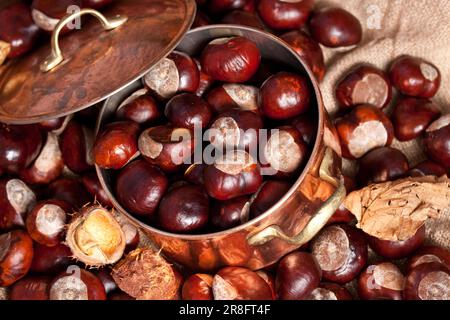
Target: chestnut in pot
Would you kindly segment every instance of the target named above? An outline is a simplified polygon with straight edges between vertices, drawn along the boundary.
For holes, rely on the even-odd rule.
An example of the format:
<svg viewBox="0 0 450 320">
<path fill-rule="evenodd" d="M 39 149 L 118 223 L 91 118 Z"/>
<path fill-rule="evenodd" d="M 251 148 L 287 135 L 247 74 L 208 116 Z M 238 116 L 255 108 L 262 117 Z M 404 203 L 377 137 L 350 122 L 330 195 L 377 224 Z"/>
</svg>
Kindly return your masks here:
<svg viewBox="0 0 450 320">
<path fill-rule="evenodd" d="M 72 253 L 69 247 L 64 244 L 60 243 L 55 246 L 49 247 L 35 242 L 33 245 L 33 257 L 32 262 L 30 267 L 30 271 L 34 273 L 45 274 L 51 275 L 60 272 L 74 262 L 72 258 Z"/>
<path fill-rule="evenodd" d="M 313 115 L 305 114 L 293 119 L 293 121 L 289 124 L 298 130 L 302 136 L 303 140 L 310 148 L 313 147 L 317 133 L 317 121 L 314 121 Z"/>
<path fill-rule="evenodd" d="M 68 203 L 72 206 L 73 210 L 77 210 L 81 208 L 85 205 L 93 200 L 93 199 L 87 191 L 83 184 L 77 179 L 63 178 L 64 179 L 59 179 L 51 183 L 46 190 L 46 194 L 47 198 L 51 199 L 55 199 L 62 200 Z"/>
<path fill-rule="evenodd" d="M 409 176 L 416 177 L 432 175 L 439 177 L 446 175 L 447 175 L 447 172 L 445 168 L 438 164 L 432 161 L 427 160 L 420 163 L 410 170 L 408 173 Z"/>
<path fill-rule="evenodd" d="M 366 237 L 363 232 L 349 225 L 331 225 L 322 230 L 311 242 L 311 249 L 312 255 L 316 258 L 319 265 L 322 270 L 323 278 L 328 281 L 344 284 L 356 278 L 361 271 L 366 265 L 368 257 L 368 249 Z"/>
<path fill-rule="evenodd" d="M 384 109 L 390 102 L 392 97 L 392 88 L 389 77 L 384 71 L 368 65 L 364 65 L 358 67 L 345 76 L 338 84 L 335 91 L 336 97 L 342 109 L 349 109 L 357 105 L 364 104 L 375 106 L 380 109 Z"/>
<path fill-rule="evenodd" d="M 242 224 L 249 220 L 249 215 L 250 201 L 249 197 L 243 196 L 245 197 L 240 197 L 221 202 L 215 202 L 212 207 L 211 212 L 211 224 L 218 230 L 226 230 Z"/>
<path fill-rule="evenodd" d="M 359 297 L 364 300 L 402 300 L 402 294 L 405 282 L 405 278 L 399 269 L 394 263 L 384 262 L 368 266 L 365 271 L 360 274 L 358 281 L 358 286 L 357 288 Z"/>
<path fill-rule="evenodd" d="M 360 186 L 366 186 L 372 183 L 379 183 L 398 179 L 406 175 L 409 169 L 408 159 L 406 157 L 400 150 L 389 147 L 382 147 L 372 150 L 359 160 L 359 167 L 357 175 L 357 180 Z"/>
<path fill-rule="evenodd" d="M 392 143 L 394 136 L 394 130 L 391 122 L 382 111 L 375 107 L 367 105 L 361 105 L 356 107 L 348 114 L 340 118 L 335 121 L 336 129 L 340 139 L 343 157 L 353 160 L 361 157 L 374 148 L 386 146 Z"/>
<path fill-rule="evenodd" d="M 446 266 L 440 263 L 434 262 L 426 263 L 420 264 L 411 270 L 406 277 L 404 292 L 404 296 L 406 300 L 450 300 L 450 269 Z"/>
<path fill-rule="evenodd" d="M 309 24 L 309 29 L 313 38 L 324 46 L 333 48 L 354 46 L 360 43 L 362 39 L 363 32 L 361 24 L 358 19 L 349 12 L 340 8 L 325 8 L 313 14 Z"/>
<path fill-rule="evenodd" d="M 311 95 L 309 86 L 307 80 L 302 76 L 296 74 L 285 72 L 279 72 L 265 81 L 260 89 L 258 97 L 258 103 L 264 115 L 273 120 L 285 120 L 297 116 L 306 112 L 310 106 Z"/>
<path fill-rule="evenodd" d="M 437 92 L 440 86 L 441 80 L 441 76 L 437 67 L 423 59 L 409 56 L 401 56 L 393 63 L 390 69 L 390 77 L 393 84 L 399 91 L 405 95 L 414 97 L 425 98 L 432 98 Z"/>
<path fill-rule="evenodd" d="M 314 0 L 260 0 L 258 3 L 257 9 L 259 15 L 266 25 L 275 30 L 280 30 L 299 29 L 305 25 L 309 18 L 314 5 Z"/>
<path fill-rule="evenodd" d="M 34 23 L 42 29 L 48 32 L 52 32 L 55 28 L 58 22 L 65 16 L 69 13 L 74 12 L 68 9 L 72 6 L 75 8 L 82 8 L 82 0 L 60 0 L 56 1 L 48 0 L 33 0 L 31 5 L 32 11 L 32 16 Z M 62 30 L 62 33 L 66 33 L 75 28 L 75 26 L 72 26 L 73 22 L 69 22 Z"/>
<path fill-rule="evenodd" d="M 260 51 L 254 42 L 243 37 L 232 37 L 230 38 L 219 38 L 212 41 L 205 47 L 201 55 L 201 62 L 202 70 L 215 80 L 220 81 L 234 83 L 241 83 L 250 80 L 259 68 L 261 57 Z"/>
<path fill-rule="evenodd" d="M 47 276 L 28 276 L 21 279 L 11 286 L 9 300 L 49 300 L 48 290 L 48 286 L 51 281 L 51 278 Z"/>
<path fill-rule="evenodd" d="M 204 185 L 204 180 L 203 176 L 205 167 L 206 169 L 206 164 L 202 163 L 195 163 L 193 164 L 187 168 L 184 174 L 184 179 L 188 182 L 198 185 Z"/>
<path fill-rule="evenodd" d="M 311 294 L 307 300 L 353 300 L 352 296 L 346 288 L 337 284 L 333 283 L 325 283 L 320 284 L 317 288 L 313 290 Z"/>
<path fill-rule="evenodd" d="M 166 104 L 165 111 L 165 115 L 173 125 L 182 128 L 186 128 L 192 130 L 196 128 L 203 129 L 209 125 L 212 117 L 212 113 L 210 107 L 206 101 L 194 94 L 188 93 L 183 93 L 175 96 Z"/>
<path fill-rule="evenodd" d="M 148 124 L 156 122 L 161 116 L 161 113 L 157 104 L 154 98 L 149 94 L 148 94 L 146 89 L 141 89 L 136 92 L 120 104 L 116 111 L 116 118 L 123 120 L 128 120 L 133 121 L 139 124 Z"/>
<path fill-rule="evenodd" d="M 423 246 L 415 252 L 414 256 L 413 256 L 408 260 L 406 269 L 409 271 L 421 264 L 435 262 L 440 263 L 446 266 L 446 267 L 450 268 L 450 251 L 444 248 L 435 246 Z"/>
<path fill-rule="evenodd" d="M 248 85 L 227 83 L 213 89 L 207 94 L 206 99 L 214 112 L 220 113 L 234 109 L 238 109 L 246 111 L 252 111 L 258 113 L 258 106 L 257 102 L 258 88 Z"/>
<path fill-rule="evenodd" d="M 392 117 L 396 138 L 400 141 L 407 141 L 415 139 L 422 135 L 431 122 L 437 119 L 441 114 L 439 109 L 431 100 L 406 97 L 400 100 L 396 105 Z"/>
<path fill-rule="evenodd" d="M 214 82 L 214 79 L 203 71 L 200 61 L 198 60 L 200 59 L 194 58 L 194 60 L 196 63 L 199 70 L 199 85 L 195 93 L 197 96 L 201 97 L 210 89 Z"/>
<path fill-rule="evenodd" d="M 272 207 L 276 203 L 287 193 L 291 186 L 288 182 L 275 180 L 264 181 L 259 190 L 253 195 L 250 207 L 250 214 L 252 218 L 254 218 L 262 214 Z"/>
<path fill-rule="evenodd" d="M 214 299 L 212 291 L 213 279 L 211 275 L 207 274 L 203 274 L 197 273 L 199 274 L 194 274 L 187 278 L 183 285 L 182 290 L 182 300 L 212 300 Z"/>
<path fill-rule="evenodd" d="M 58 275 L 49 285 L 49 294 L 50 300 L 106 300 L 106 293 L 103 284 L 97 276 L 90 272 L 75 266 L 74 266 L 66 271 Z"/>
<path fill-rule="evenodd" d="M 450 168 L 450 114 L 447 114 L 438 119 L 431 124 L 427 129 L 425 133 L 424 140 L 425 149 L 426 153 L 430 159 L 440 164 L 446 168 Z"/>
<path fill-rule="evenodd" d="M 265 28 L 264 25 L 258 16 L 254 13 L 241 10 L 234 10 L 227 14 L 221 21 L 221 23 L 228 24 L 233 24 L 247 26 L 262 30 L 266 29 Z"/>
</svg>

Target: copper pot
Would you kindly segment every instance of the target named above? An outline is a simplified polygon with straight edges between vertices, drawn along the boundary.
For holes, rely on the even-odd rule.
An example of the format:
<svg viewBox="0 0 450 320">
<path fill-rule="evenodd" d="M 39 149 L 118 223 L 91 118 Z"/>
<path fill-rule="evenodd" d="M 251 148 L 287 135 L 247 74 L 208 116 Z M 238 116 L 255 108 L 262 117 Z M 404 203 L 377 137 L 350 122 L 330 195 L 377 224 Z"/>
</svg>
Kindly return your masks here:
<svg viewBox="0 0 450 320">
<path fill-rule="evenodd" d="M 312 154 L 303 172 L 286 195 L 279 200 L 274 206 L 262 215 L 240 226 L 221 232 L 198 235 L 184 235 L 168 233 L 145 224 L 132 216 L 120 205 L 112 193 L 113 187 L 112 172 L 96 167 L 101 182 L 116 208 L 143 231 L 157 247 L 161 248 L 165 256 L 191 269 L 205 271 L 215 270 L 223 266 L 243 266 L 252 269 L 259 269 L 274 263 L 286 254 L 305 244 L 323 227 L 345 197 L 345 190 L 340 170 L 341 166 L 340 148 L 336 132 L 324 107 L 318 85 L 312 73 L 299 56 L 282 41 L 271 34 L 247 27 L 226 25 L 214 25 L 195 29 L 188 32 L 176 49 L 194 55 L 213 38 L 232 36 L 243 36 L 252 40 L 258 45 L 264 58 L 282 62 L 298 72 L 307 75 L 314 91 L 313 107 L 317 108 L 318 119 L 319 123 L 316 141 Z M 119 104 L 133 92 L 142 86 L 141 81 L 136 81 L 109 98 L 105 103 L 100 113 L 97 125 L 97 130 L 112 118 Z"/>
</svg>

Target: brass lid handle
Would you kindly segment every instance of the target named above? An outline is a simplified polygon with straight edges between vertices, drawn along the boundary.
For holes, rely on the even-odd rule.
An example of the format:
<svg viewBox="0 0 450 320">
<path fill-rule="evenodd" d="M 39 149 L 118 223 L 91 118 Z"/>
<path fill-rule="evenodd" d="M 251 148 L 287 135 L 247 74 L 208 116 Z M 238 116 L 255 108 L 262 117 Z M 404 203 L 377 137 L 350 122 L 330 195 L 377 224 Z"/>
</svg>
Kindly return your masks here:
<svg viewBox="0 0 450 320">
<path fill-rule="evenodd" d="M 56 26 L 52 34 L 51 43 L 51 53 L 40 66 L 40 70 L 43 72 L 47 72 L 51 70 L 61 63 L 64 59 L 59 45 L 59 36 L 61 31 L 67 23 L 77 18 L 87 14 L 92 15 L 98 19 L 101 23 L 105 30 L 111 30 L 116 28 L 120 26 L 126 22 L 128 18 L 124 16 L 118 16 L 108 19 L 98 11 L 91 9 L 81 9 L 81 10 L 68 15 L 61 19 Z"/>
</svg>

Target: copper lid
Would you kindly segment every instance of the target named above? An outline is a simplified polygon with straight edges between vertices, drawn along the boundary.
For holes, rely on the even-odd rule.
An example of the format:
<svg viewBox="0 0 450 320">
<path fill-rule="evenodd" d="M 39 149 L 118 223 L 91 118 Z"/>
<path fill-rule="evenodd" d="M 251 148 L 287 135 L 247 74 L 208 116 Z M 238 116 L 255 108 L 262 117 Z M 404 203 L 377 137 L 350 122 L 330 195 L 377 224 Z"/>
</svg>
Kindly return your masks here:
<svg viewBox="0 0 450 320">
<path fill-rule="evenodd" d="M 93 17 L 83 18 L 80 30 L 76 30 L 58 39 L 57 35 L 53 34 L 52 45 L 44 45 L 22 59 L 11 60 L 0 68 L 0 122 L 21 124 L 31 123 L 62 116 L 79 111 L 103 100 L 145 74 L 153 65 L 173 50 L 191 25 L 195 15 L 195 0 L 124 0 L 118 2 L 102 13 L 106 20 L 92 10 L 82 10 L 83 15 L 94 15 L 97 19 Z M 51 54 L 55 55 L 58 44 L 63 58 L 54 62 L 56 66 L 52 67 L 50 63 L 44 63 Z"/>
</svg>

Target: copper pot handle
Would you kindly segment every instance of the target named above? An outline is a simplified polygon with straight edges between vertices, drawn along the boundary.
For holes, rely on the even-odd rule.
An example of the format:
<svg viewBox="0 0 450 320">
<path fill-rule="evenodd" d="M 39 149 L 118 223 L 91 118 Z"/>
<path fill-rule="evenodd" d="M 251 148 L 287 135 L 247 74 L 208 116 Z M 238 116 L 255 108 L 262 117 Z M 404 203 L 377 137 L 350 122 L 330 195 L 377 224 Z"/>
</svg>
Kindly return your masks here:
<svg viewBox="0 0 450 320">
<path fill-rule="evenodd" d="M 40 68 L 41 72 L 47 72 L 51 70 L 61 63 L 64 59 L 59 45 L 59 36 L 61 31 L 67 23 L 75 19 L 87 14 L 92 15 L 98 19 L 101 23 L 105 30 L 111 30 L 116 28 L 120 26 L 126 22 L 128 18 L 124 16 L 118 16 L 108 19 L 98 11 L 91 9 L 80 9 L 82 10 L 67 15 L 60 20 L 55 27 L 52 34 L 51 43 L 51 47 L 52 51 L 50 55 L 41 63 Z"/>
<path fill-rule="evenodd" d="M 346 191 L 342 175 L 338 178 L 333 177 L 330 171 L 331 164 L 333 160 L 332 150 L 327 148 L 319 170 L 319 174 L 321 178 L 329 182 L 337 187 L 335 191 L 312 218 L 301 232 L 294 236 L 289 236 L 284 233 L 279 226 L 275 225 L 270 226 L 254 234 L 250 234 L 247 239 L 249 244 L 255 246 L 262 245 L 275 238 L 281 239 L 293 245 L 300 246 L 308 242 L 325 226 L 327 222 L 338 208 L 346 196 Z"/>
</svg>

